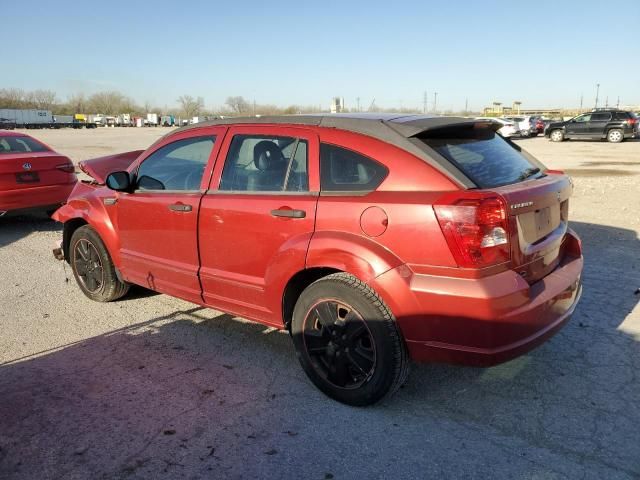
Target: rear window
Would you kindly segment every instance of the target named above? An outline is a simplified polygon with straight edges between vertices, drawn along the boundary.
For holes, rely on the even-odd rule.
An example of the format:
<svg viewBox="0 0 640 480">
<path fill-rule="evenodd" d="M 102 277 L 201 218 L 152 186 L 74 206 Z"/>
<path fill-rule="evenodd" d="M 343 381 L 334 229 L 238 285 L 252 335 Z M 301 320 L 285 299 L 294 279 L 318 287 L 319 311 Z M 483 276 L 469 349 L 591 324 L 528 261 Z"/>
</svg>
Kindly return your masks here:
<svg viewBox="0 0 640 480">
<path fill-rule="evenodd" d="M 15 153 L 45 152 L 50 150 L 42 144 L 29 137 L 23 136 L 0 136 L 0 154 Z"/>
<path fill-rule="evenodd" d="M 459 169 L 480 188 L 490 188 L 515 183 L 535 175 L 532 171 L 538 167 L 533 164 L 518 150 L 490 128 L 481 128 L 470 126 L 436 130 L 427 132 L 418 137 L 422 141 L 441 155 Z"/>
</svg>

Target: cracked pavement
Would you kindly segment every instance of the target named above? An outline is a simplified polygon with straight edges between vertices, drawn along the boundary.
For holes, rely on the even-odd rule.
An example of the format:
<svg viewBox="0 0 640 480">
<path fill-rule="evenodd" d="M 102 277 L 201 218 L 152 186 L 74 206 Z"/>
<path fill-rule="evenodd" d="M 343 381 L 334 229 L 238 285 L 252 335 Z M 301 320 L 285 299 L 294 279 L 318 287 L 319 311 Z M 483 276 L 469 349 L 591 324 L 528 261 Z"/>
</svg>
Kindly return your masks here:
<svg viewBox="0 0 640 480">
<path fill-rule="evenodd" d="M 123 300 L 108 305 L 91 302 L 79 292 L 69 269 L 52 259 L 51 248 L 60 236 L 58 225 L 37 214 L 0 220 L 0 479 L 285 478 L 392 478 L 640 479 L 640 294 L 634 293 L 640 286 L 640 140 L 617 145 L 595 142 L 550 143 L 538 137 L 520 143 L 550 167 L 572 171 L 576 190 L 570 206 L 572 226 L 582 237 L 585 253 L 584 294 L 573 318 L 556 336 L 528 355 L 490 369 L 414 364 L 408 382 L 396 395 L 371 408 L 352 408 L 329 400 L 307 380 L 297 361 L 288 334 L 139 288 Z M 105 149 L 144 147 L 165 129 L 145 129 L 143 134 L 102 129 L 95 132 Z M 35 134 L 63 152 L 69 144 L 74 161 L 82 159 L 82 141 L 90 145 L 92 133 L 60 130 Z"/>
</svg>

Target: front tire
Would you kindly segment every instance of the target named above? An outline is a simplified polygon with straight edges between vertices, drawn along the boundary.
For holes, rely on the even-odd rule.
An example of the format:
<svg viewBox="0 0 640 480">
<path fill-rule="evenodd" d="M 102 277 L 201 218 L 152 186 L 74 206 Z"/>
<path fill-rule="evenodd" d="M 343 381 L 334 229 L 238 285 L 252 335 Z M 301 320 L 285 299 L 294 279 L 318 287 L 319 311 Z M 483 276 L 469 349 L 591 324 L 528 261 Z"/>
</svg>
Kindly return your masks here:
<svg viewBox="0 0 640 480">
<path fill-rule="evenodd" d="M 619 143 L 623 141 L 624 137 L 622 130 L 618 129 L 611 129 L 607 134 L 607 141 L 611 143 Z"/>
<path fill-rule="evenodd" d="M 294 309 L 291 330 L 296 353 L 304 371 L 315 385 L 328 396 L 343 403 L 356 406 L 370 405 L 395 392 L 407 380 L 409 360 L 405 344 L 391 312 L 384 302 L 370 287 L 353 276 L 345 273 L 336 273 L 320 279 L 305 289 L 298 300 Z"/>
<path fill-rule="evenodd" d="M 70 250 L 69 254 L 70 262 L 76 281 L 82 292 L 90 299 L 100 302 L 108 302 L 116 300 L 125 295 L 129 289 L 129 284 L 123 282 L 118 279 L 113 262 L 103 242 L 98 234 L 92 227 L 86 225 L 79 228 L 73 233 L 70 243 Z"/>
<path fill-rule="evenodd" d="M 558 129 L 554 130 L 550 133 L 550 140 L 554 142 L 562 142 L 564 139 L 564 134 L 562 130 L 556 130 Z"/>
</svg>

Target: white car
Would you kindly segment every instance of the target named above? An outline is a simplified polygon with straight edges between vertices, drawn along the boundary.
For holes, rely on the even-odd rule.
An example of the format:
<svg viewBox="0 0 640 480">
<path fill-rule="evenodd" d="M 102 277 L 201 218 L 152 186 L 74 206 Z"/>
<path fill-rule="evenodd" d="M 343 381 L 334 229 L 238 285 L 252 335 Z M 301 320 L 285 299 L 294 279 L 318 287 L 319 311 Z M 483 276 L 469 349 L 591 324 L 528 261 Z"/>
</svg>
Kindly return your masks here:
<svg viewBox="0 0 640 480">
<path fill-rule="evenodd" d="M 479 117 L 478 120 L 488 120 L 498 122 L 503 126 L 497 131 L 503 138 L 509 138 L 515 136 L 520 135 L 520 130 L 518 125 L 512 121 L 500 118 L 490 117 Z"/>
<path fill-rule="evenodd" d="M 531 116 L 508 116 L 501 118 L 504 120 L 511 121 L 517 124 L 520 130 L 520 134 L 522 137 L 537 136 L 538 134 L 537 128 L 535 122 Z"/>
</svg>

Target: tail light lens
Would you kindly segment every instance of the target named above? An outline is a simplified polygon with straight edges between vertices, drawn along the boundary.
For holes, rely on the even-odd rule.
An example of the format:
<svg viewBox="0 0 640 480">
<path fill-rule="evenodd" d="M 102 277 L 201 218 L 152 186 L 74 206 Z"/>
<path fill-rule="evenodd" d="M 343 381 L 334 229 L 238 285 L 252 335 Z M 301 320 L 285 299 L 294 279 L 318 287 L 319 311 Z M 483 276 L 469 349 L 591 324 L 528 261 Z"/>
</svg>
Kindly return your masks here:
<svg viewBox="0 0 640 480">
<path fill-rule="evenodd" d="M 630 126 L 634 126 L 637 122 L 638 124 L 638 119 L 636 118 L 630 118 L 628 121 L 628 122 Z"/>
<path fill-rule="evenodd" d="M 464 268 L 482 268 L 510 261 L 510 250 L 508 222 L 506 204 L 501 197 L 491 195 L 475 198 L 446 198 L 434 205 L 434 210 L 440 226 L 449 247 L 458 265 Z"/>
<path fill-rule="evenodd" d="M 75 172 L 75 168 L 73 164 L 71 163 L 66 163 L 62 164 L 56 165 L 56 169 L 60 170 L 67 173 L 73 173 Z"/>
</svg>

